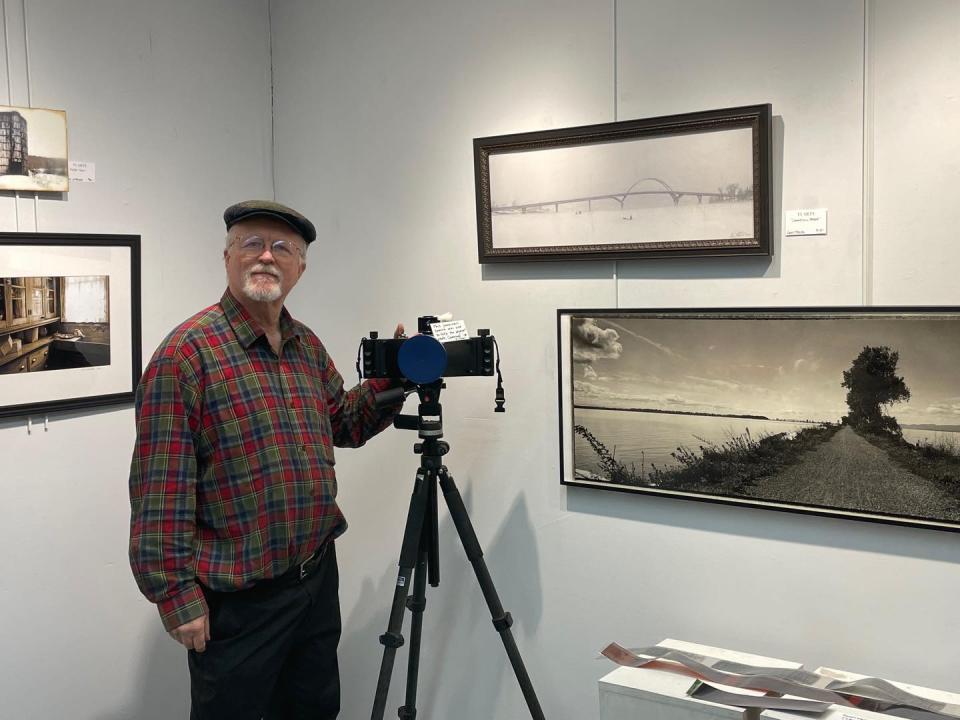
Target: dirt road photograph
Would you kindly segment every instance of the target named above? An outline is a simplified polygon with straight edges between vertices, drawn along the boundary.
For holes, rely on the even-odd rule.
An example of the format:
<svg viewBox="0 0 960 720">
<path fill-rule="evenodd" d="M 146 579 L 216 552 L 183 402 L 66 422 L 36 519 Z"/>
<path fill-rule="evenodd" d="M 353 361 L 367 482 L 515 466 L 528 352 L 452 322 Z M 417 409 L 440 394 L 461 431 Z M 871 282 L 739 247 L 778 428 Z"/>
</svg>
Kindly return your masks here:
<svg viewBox="0 0 960 720">
<path fill-rule="evenodd" d="M 564 378 L 572 405 L 572 423 L 564 430 L 572 451 L 571 484 L 602 486 L 857 516 L 960 527 L 960 380 L 954 368 L 960 349 L 960 315 L 946 311 L 841 311 L 703 311 L 570 314 L 568 327 L 569 377 Z"/>
</svg>

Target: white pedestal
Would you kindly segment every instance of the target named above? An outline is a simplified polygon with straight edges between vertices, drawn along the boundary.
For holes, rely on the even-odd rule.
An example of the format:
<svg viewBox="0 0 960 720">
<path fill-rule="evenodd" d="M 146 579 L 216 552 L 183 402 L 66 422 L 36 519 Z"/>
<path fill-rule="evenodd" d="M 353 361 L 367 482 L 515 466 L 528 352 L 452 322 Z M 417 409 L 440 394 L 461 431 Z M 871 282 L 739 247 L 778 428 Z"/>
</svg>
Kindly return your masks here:
<svg viewBox="0 0 960 720">
<path fill-rule="evenodd" d="M 831 705 L 827 711 L 820 715 L 815 716 L 817 720 L 892 720 L 894 716 L 853 708 L 849 708 Z M 811 720 L 813 716 L 808 713 L 796 713 L 779 710 L 764 710 L 760 715 L 761 720 Z"/>
<path fill-rule="evenodd" d="M 745 720 L 746 714 L 743 709 L 704 701 L 688 697 L 686 693 L 694 681 L 691 677 L 666 671 L 639 668 L 619 667 L 599 680 L 600 720 Z M 676 650 L 758 666 L 797 669 L 801 664 L 681 641 L 668 639 L 658 644 Z"/>
</svg>

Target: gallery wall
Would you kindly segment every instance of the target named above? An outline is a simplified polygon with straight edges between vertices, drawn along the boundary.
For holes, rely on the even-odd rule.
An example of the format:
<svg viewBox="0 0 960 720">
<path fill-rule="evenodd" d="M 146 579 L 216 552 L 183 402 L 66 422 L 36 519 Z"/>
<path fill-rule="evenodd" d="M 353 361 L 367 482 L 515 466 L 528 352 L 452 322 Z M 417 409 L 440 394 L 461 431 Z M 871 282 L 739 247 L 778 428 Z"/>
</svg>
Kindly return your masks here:
<svg viewBox="0 0 960 720">
<path fill-rule="evenodd" d="M 272 195 L 269 25 L 266 0 L 97 0 L 93 2 L 8 0 L 0 5 L 5 12 L 7 47 L 0 58 L 10 57 L 10 74 L 0 64 L 0 102 L 63 109 L 67 114 L 70 158 L 95 163 L 96 183 L 74 183 L 66 196 L 0 195 L 0 228 L 4 231 L 139 234 L 142 238 L 142 288 L 143 348 L 145 361 L 172 325 L 218 299 L 224 286 L 222 208 L 241 198 Z M 164 634 L 157 612 L 137 591 L 127 561 L 128 518 L 127 477 L 134 433 L 132 407 L 70 413 L 33 417 L 31 434 L 25 418 L 0 422 L 0 717 L 39 720 L 70 717 L 80 720 L 165 720 L 188 715 L 186 653 Z"/>
<path fill-rule="evenodd" d="M 612 668 L 596 654 L 611 640 L 635 647 L 670 637 L 942 687 L 956 686 L 958 620 L 951 599 L 960 589 L 960 552 L 953 534 L 559 486 L 555 314 L 558 307 L 674 307 L 960 303 L 954 281 L 960 261 L 951 241 L 957 221 L 956 54 L 960 8 L 953 2 L 596 1 L 340 3 L 273 1 L 277 195 L 314 217 L 321 237 L 310 252 L 308 276 L 290 303 L 322 336 L 348 379 L 361 335 L 448 310 L 472 328 L 491 327 L 502 349 L 508 413 L 493 414 L 493 381 L 453 379 L 443 396 L 449 465 L 462 491 L 547 717 L 596 717 L 596 680 Z M 776 251 L 773 259 L 692 259 L 649 262 L 576 262 L 480 266 L 477 259 L 471 138 L 766 102 L 774 109 Z M 412 434 L 392 431 L 359 450 L 338 452 L 339 495 L 352 527 L 338 547 L 342 566 L 344 717 L 365 717 L 373 697 L 403 522 L 417 462 Z M 441 587 L 428 593 L 420 707 L 435 717 L 523 718 L 527 711 L 447 515 L 441 511 Z M 828 236 L 782 238 L 782 211 L 817 207 L 829 209 Z M 398 666 L 388 712 L 402 703 L 402 669 Z"/>
<path fill-rule="evenodd" d="M 494 415 L 492 380 L 452 379 L 443 396 L 449 467 L 462 492 L 547 717 L 596 717 L 596 680 L 611 668 L 596 652 L 612 640 L 632 647 L 671 637 L 947 688 L 956 686 L 960 554 L 953 534 L 560 487 L 555 318 L 557 307 L 666 307 L 923 303 L 960 304 L 955 283 L 960 261 L 952 242 L 958 207 L 956 75 L 960 9 L 952 0 L 752 0 L 659 2 L 618 0 L 430 1 L 186 0 L 5 0 L 8 72 L 0 72 L 0 101 L 67 110 L 70 158 L 96 163 L 97 182 L 76 185 L 62 198 L 0 196 L 2 230 L 133 233 L 142 235 L 144 360 L 174 323 L 220 297 L 221 208 L 240 198 L 275 195 L 307 212 L 320 231 L 289 307 L 321 335 L 348 381 L 360 336 L 449 310 L 472 328 L 491 327 L 502 349 L 508 413 Z M 20 420 L 0 421 L 0 717 L 106 720 L 185 717 L 188 683 L 183 653 L 163 632 L 154 609 L 137 592 L 127 565 L 127 470 L 133 438 L 133 409 L 120 408 Z M 471 138 L 764 102 L 774 105 L 776 238 L 774 258 L 481 266 L 477 263 Z M 389 431 L 360 450 L 338 452 L 340 499 L 352 526 L 339 544 L 345 629 L 341 652 L 345 718 L 365 717 L 373 695 L 403 524 L 417 461 L 410 432 Z M 447 513 L 440 512 L 441 586 L 428 594 L 420 703 L 430 717 L 523 718 L 527 712 Z M 781 210 L 827 206 L 831 231 L 823 237 L 785 239 L 778 234 Z M 403 664 L 398 662 L 388 713 L 401 704 Z"/>
</svg>

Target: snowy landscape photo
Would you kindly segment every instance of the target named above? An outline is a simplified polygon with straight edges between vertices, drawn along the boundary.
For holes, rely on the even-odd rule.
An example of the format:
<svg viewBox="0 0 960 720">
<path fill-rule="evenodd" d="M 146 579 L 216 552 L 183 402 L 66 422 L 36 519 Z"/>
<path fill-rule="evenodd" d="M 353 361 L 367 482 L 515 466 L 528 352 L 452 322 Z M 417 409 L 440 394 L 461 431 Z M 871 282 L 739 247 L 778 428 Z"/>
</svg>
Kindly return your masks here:
<svg viewBox="0 0 960 720">
<path fill-rule="evenodd" d="M 759 113 L 749 121 L 739 117 L 729 122 L 689 122 L 678 127 L 647 127 L 644 121 L 599 126 L 586 130 L 554 131 L 512 140 L 497 138 L 479 141 L 480 227 L 487 259 L 515 257 L 533 258 L 577 255 L 646 254 L 751 252 L 762 253 L 768 249 L 766 218 L 768 174 L 764 148 L 769 144 Z"/>
</svg>

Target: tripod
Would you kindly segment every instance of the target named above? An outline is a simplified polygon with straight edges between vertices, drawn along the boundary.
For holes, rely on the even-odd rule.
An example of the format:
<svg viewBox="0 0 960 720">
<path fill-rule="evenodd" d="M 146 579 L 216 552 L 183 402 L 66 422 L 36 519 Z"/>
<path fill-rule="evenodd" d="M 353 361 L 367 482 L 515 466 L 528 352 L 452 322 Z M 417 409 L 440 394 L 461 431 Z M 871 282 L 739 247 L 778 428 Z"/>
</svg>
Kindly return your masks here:
<svg viewBox="0 0 960 720">
<path fill-rule="evenodd" d="M 473 567 L 492 617 L 495 629 L 499 633 L 533 719 L 544 720 L 543 713 L 511 631 L 512 617 L 502 606 L 483 558 L 482 550 L 459 492 L 441 459 L 449 450 L 449 445 L 442 440 L 442 408 L 438 402 L 442 379 L 430 384 L 416 386 L 420 401 L 418 416 L 398 415 L 393 422 L 396 428 L 418 430 L 420 441 L 414 445 L 414 452 L 421 455 L 421 464 L 416 476 L 400 552 L 399 572 L 386 633 L 379 637 L 384 649 L 371 720 L 382 720 L 397 649 L 405 643 L 401 631 L 405 608 L 412 612 L 405 704 L 397 711 L 401 720 L 413 720 L 416 716 L 416 700 L 423 614 L 427 579 L 432 587 L 439 586 L 438 500 L 437 485 L 439 485 L 467 556 Z M 412 576 L 413 593 L 409 597 Z"/>
</svg>

